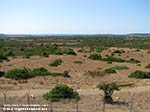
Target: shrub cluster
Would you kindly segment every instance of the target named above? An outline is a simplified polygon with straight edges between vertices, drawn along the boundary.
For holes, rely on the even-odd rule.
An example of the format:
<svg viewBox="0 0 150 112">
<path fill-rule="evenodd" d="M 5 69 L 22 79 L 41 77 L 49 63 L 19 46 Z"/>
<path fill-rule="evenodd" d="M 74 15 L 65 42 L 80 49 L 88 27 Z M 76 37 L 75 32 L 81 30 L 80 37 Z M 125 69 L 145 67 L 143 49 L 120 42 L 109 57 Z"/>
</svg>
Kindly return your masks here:
<svg viewBox="0 0 150 112">
<path fill-rule="evenodd" d="M 149 64 L 144 67 L 146 68 L 150 68 L 150 64 Z"/>
<path fill-rule="evenodd" d="M 4 60 L 8 60 L 7 56 L 6 56 L 2 54 L 0 54 L 0 62 L 2 62 Z"/>
<path fill-rule="evenodd" d="M 17 80 L 22 79 L 26 79 L 30 78 L 30 74 L 29 70 L 25 68 L 21 69 L 15 68 L 17 69 L 8 70 L 5 74 L 4 76 L 7 78 L 9 78 Z"/>
<path fill-rule="evenodd" d="M 92 54 L 87 58 L 94 60 L 102 60 L 102 56 L 99 54 Z"/>
<path fill-rule="evenodd" d="M 121 58 L 117 58 L 113 56 L 108 56 L 105 58 L 103 58 L 103 61 L 107 61 L 108 63 L 117 62 L 123 62 L 127 61 Z"/>
<path fill-rule="evenodd" d="M 117 73 L 114 69 L 110 68 L 106 69 L 103 71 L 107 74 L 112 74 Z"/>
<path fill-rule="evenodd" d="M 33 78 L 37 76 L 57 76 L 70 77 L 70 74 L 69 76 L 68 71 L 64 71 L 64 73 L 57 73 L 53 72 L 53 73 L 48 71 L 48 70 L 42 67 L 38 68 L 36 68 L 32 70 L 24 68 L 22 69 L 18 69 L 18 68 L 7 71 L 4 75 L 6 78 L 9 78 L 17 80 L 22 79 L 26 79 Z"/>
<path fill-rule="evenodd" d="M 141 79 L 150 78 L 150 72 L 146 72 L 138 70 L 132 73 L 127 77 L 132 78 L 140 78 Z"/>
<path fill-rule="evenodd" d="M 0 72 L 0 77 L 4 76 L 5 73 L 1 71 Z"/>
<path fill-rule="evenodd" d="M 56 59 L 50 63 L 49 66 L 52 66 L 57 67 L 59 64 L 60 66 L 63 61 L 60 59 Z"/>
<path fill-rule="evenodd" d="M 126 66 L 114 66 L 110 68 L 113 68 L 111 69 L 118 70 L 128 70 L 130 68 Z"/>
<path fill-rule="evenodd" d="M 80 98 L 79 94 L 71 88 L 66 85 L 58 85 L 50 91 L 44 94 L 43 97 L 46 101 L 58 101 L 67 99 L 71 100 L 72 99 L 79 100 Z"/>
<path fill-rule="evenodd" d="M 129 61 L 126 61 L 134 64 L 142 63 L 141 62 L 141 61 L 131 58 Z"/>
<path fill-rule="evenodd" d="M 77 55 L 74 51 L 74 50 L 70 48 L 66 48 L 68 49 L 65 49 L 64 53 L 68 55 Z"/>
</svg>

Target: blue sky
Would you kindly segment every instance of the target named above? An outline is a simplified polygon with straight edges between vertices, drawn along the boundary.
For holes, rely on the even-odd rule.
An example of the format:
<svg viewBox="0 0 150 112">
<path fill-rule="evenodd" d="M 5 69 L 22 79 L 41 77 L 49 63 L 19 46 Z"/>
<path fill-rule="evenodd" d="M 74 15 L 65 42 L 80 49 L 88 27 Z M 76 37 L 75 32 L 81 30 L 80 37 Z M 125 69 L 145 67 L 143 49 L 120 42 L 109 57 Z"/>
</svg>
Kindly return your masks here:
<svg viewBox="0 0 150 112">
<path fill-rule="evenodd" d="M 19 34 L 76 34 L 107 34 L 111 33 L 116 34 L 121 33 L 150 33 L 150 0 L 0 0 L 0 33 Z"/>
</svg>

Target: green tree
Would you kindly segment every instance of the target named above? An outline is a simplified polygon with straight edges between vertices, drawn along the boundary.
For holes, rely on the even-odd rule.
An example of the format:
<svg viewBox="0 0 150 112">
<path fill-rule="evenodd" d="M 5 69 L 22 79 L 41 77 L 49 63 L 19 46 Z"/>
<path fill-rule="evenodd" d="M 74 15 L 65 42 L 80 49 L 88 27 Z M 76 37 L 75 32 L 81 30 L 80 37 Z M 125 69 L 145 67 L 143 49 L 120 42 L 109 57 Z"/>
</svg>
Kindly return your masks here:
<svg viewBox="0 0 150 112">
<path fill-rule="evenodd" d="M 103 82 L 104 83 L 100 83 L 97 87 L 104 92 L 104 97 L 103 101 L 106 103 L 113 103 L 112 95 L 115 90 L 119 91 L 120 90 L 119 86 L 115 83 L 113 82 L 109 83 Z"/>
</svg>

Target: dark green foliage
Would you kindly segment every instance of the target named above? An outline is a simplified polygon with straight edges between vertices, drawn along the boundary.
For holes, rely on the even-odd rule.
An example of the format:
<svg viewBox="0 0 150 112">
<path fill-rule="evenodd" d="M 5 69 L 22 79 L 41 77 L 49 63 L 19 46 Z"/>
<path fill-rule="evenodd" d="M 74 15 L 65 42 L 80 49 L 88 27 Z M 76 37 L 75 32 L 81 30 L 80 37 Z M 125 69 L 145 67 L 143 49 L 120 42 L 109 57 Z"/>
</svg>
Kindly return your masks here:
<svg viewBox="0 0 150 112">
<path fill-rule="evenodd" d="M 99 53 L 103 51 L 105 49 L 101 47 L 96 47 L 95 50 L 98 54 Z"/>
<path fill-rule="evenodd" d="M 6 72 L 4 76 L 7 78 L 9 78 L 17 80 L 22 79 L 26 79 L 30 78 L 30 74 L 29 70 L 25 68 L 21 69 L 15 68 L 17 69 L 13 69 Z"/>
<path fill-rule="evenodd" d="M 123 50 L 116 50 L 112 53 L 117 53 L 122 54 L 120 53 L 125 53 L 125 51 Z"/>
<path fill-rule="evenodd" d="M 107 61 L 108 63 L 115 62 L 123 62 L 127 61 L 121 58 L 117 58 L 113 56 L 108 56 L 105 58 L 103 58 L 103 61 Z"/>
<path fill-rule="evenodd" d="M 150 68 L 150 64 L 149 64 L 144 67 L 146 68 Z"/>
<path fill-rule="evenodd" d="M 7 56 L 3 55 L 5 54 L 0 54 L 0 62 L 2 62 L 4 60 L 8 60 Z"/>
<path fill-rule="evenodd" d="M 98 88 L 101 90 L 103 90 L 104 94 L 104 99 L 102 99 L 106 102 L 104 103 L 113 103 L 112 95 L 115 90 L 119 91 L 120 90 L 119 86 L 115 83 L 114 82 L 110 83 L 102 82 L 104 83 L 100 83 L 97 87 Z"/>
<path fill-rule="evenodd" d="M 72 99 L 79 100 L 80 98 L 79 94 L 71 88 L 66 85 L 58 85 L 50 91 L 43 95 L 43 98 L 47 101 L 58 101 L 67 99 L 71 100 Z"/>
<path fill-rule="evenodd" d="M 52 66 L 57 67 L 59 64 L 60 66 L 63 61 L 60 59 L 56 59 L 50 63 L 49 66 Z"/>
<path fill-rule="evenodd" d="M 142 63 L 141 62 L 141 61 L 131 58 L 129 61 L 126 61 L 134 64 Z"/>
<path fill-rule="evenodd" d="M 138 70 L 132 73 L 127 77 L 132 78 L 137 78 L 141 79 L 150 78 L 150 72 L 146 72 Z"/>
<path fill-rule="evenodd" d="M 107 68 L 109 69 L 105 69 L 104 72 L 107 74 L 111 74 L 118 73 L 112 68 Z"/>
<path fill-rule="evenodd" d="M 5 72 L 0 71 L 0 77 L 4 76 Z"/>
<path fill-rule="evenodd" d="M 65 49 L 64 53 L 68 55 L 77 55 L 74 51 L 74 50 L 70 48 L 66 48 L 68 49 Z"/>
<path fill-rule="evenodd" d="M 46 69 L 42 67 L 38 68 L 36 68 L 30 71 L 30 75 L 31 77 L 42 76 L 46 76 L 50 74 L 50 72 Z"/>
<path fill-rule="evenodd" d="M 87 58 L 94 60 L 101 60 L 102 58 L 103 57 L 99 54 L 92 54 Z"/>
<path fill-rule="evenodd" d="M 118 70 L 128 70 L 130 68 L 126 66 L 115 66 L 110 68 L 113 68 L 111 69 Z"/>
<path fill-rule="evenodd" d="M 20 69 L 16 68 L 18 69 L 13 69 L 6 72 L 4 76 L 7 78 L 16 79 L 17 80 L 22 79 L 26 79 L 33 78 L 37 76 L 51 76 L 58 77 L 56 76 L 70 77 L 67 71 L 64 71 L 64 73 L 60 73 L 50 72 L 46 69 L 42 67 L 38 68 L 36 68 L 32 70 L 24 68 L 22 69 Z"/>
</svg>

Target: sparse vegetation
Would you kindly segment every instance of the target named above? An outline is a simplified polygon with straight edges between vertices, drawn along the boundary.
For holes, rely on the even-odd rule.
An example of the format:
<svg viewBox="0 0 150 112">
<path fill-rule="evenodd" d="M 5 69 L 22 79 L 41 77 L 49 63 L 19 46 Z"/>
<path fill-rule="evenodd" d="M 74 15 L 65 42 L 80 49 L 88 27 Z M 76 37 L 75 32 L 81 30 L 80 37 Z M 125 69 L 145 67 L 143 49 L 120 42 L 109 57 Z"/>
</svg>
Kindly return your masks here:
<svg viewBox="0 0 150 112">
<path fill-rule="evenodd" d="M 113 56 L 108 56 L 107 54 L 107 57 L 102 59 L 103 61 L 107 61 L 107 63 L 118 62 L 124 62 L 127 61 L 121 58 L 117 58 Z"/>
<path fill-rule="evenodd" d="M 150 72 L 146 72 L 138 70 L 134 72 L 129 75 L 129 78 L 137 78 L 141 79 L 150 78 Z"/>
<path fill-rule="evenodd" d="M 128 70 L 130 68 L 126 66 L 114 66 L 110 68 L 113 68 L 111 69 L 118 70 Z"/>
<path fill-rule="evenodd" d="M 50 66 L 52 66 L 56 67 L 60 65 L 62 64 L 60 63 L 64 62 L 60 59 L 56 59 L 52 61 L 49 65 Z"/>
<path fill-rule="evenodd" d="M 149 64 L 144 67 L 146 68 L 150 68 L 150 64 Z"/>
<path fill-rule="evenodd" d="M 50 91 L 44 94 L 43 97 L 46 101 L 57 101 L 69 99 L 70 100 L 74 99 L 75 100 L 79 100 L 80 98 L 79 94 L 71 88 L 69 86 L 65 85 L 58 85 Z"/>
<path fill-rule="evenodd" d="M 116 69 L 110 68 L 106 69 L 103 71 L 107 74 L 111 74 L 118 73 L 114 70 Z"/>
<path fill-rule="evenodd" d="M 7 78 L 15 79 L 16 80 L 23 79 L 27 79 L 31 77 L 30 74 L 29 70 L 25 68 L 21 69 L 15 68 L 17 69 L 8 70 L 5 74 L 4 76 Z"/>
<path fill-rule="evenodd" d="M 3 77 L 5 73 L 6 72 L 0 71 L 0 77 Z"/>
<path fill-rule="evenodd" d="M 131 58 L 129 61 L 126 61 L 134 64 L 136 64 L 140 63 L 142 62 L 136 59 Z"/>
<path fill-rule="evenodd" d="M 44 68 L 42 67 L 38 68 L 36 68 L 32 70 L 28 69 L 25 68 L 21 69 L 18 68 L 7 71 L 4 76 L 7 78 L 9 78 L 17 80 L 22 79 L 26 79 L 33 78 L 37 76 L 55 76 L 56 77 L 57 76 L 70 77 L 68 73 L 68 71 L 64 71 L 64 73 L 60 73 L 50 72 Z"/>
<path fill-rule="evenodd" d="M 87 58 L 94 60 L 101 60 L 102 58 L 100 54 L 92 54 Z"/>
</svg>

